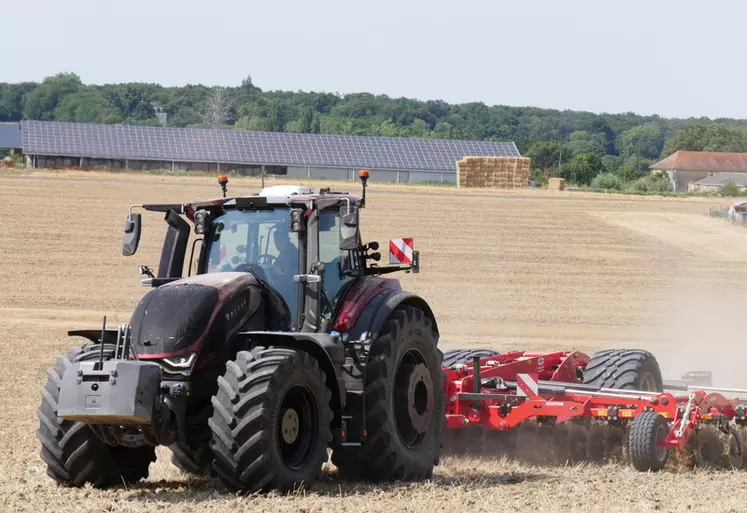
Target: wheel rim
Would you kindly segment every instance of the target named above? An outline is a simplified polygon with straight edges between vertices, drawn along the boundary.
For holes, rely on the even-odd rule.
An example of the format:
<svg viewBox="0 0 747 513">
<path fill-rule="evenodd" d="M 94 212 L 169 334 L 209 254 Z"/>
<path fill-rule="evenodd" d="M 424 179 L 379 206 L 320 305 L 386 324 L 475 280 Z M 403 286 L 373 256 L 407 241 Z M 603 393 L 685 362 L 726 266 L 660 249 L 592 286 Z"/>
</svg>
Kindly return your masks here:
<svg viewBox="0 0 747 513">
<path fill-rule="evenodd" d="M 656 430 L 655 441 L 655 456 L 658 461 L 666 461 L 668 454 L 668 449 L 664 442 L 666 439 L 669 432 L 668 426 L 663 423 L 658 426 Z"/>
<path fill-rule="evenodd" d="M 434 394 L 433 382 L 429 370 L 421 353 L 412 348 L 403 355 L 396 373 L 395 383 L 394 406 L 395 421 L 399 437 L 405 446 L 412 449 L 420 445 L 424 439 L 430 425 L 433 410 Z"/>
<path fill-rule="evenodd" d="M 653 392 L 658 390 L 657 383 L 654 375 L 650 373 L 646 373 L 643 377 L 641 381 L 641 385 L 640 390 L 645 391 Z"/>
<path fill-rule="evenodd" d="M 278 413 L 277 432 L 277 440 L 279 452 L 283 462 L 292 470 L 298 470 L 304 467 L 312 457 L 319 433 L 316 402 L 309 390 L 301 386 L 294 386 L 286 393 Z"/>
</svg>

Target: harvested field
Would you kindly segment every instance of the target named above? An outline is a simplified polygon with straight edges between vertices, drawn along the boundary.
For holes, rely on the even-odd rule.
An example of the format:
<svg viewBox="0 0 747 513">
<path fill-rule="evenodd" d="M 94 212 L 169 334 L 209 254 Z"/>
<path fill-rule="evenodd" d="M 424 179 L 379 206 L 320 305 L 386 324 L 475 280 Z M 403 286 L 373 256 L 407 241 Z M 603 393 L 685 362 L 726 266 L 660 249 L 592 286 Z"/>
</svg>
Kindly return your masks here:
<svg viewBox="0 0 747 513">
<path fill-rule="evenodd" d="M 40 388 L 46 369 L 70 343 L 64 332 L 73 327 L 98 327 L 104 313 L 111 323 L 125 322 L 141 294 L 137 264 L 156 265 L 164 228 L 160 214 L 144 214 L 144 237 L 137 257 L 120 256 L 122 221 L 130 204 L 142 202 L 176 202 L 219 195 L 214 179 L 103 174 L 25 173 L 12 171 L 0 175 L 0 284 L 0 403 L 4 412 L 0 420 L 0 511 L 94 512 L 99 511 L 227 512 L 232 511 L 595 511 L 744 511 L 746 474 L 722 471 L 679 472 L 676 467 L 656 475 L 644 475 L 622 466 L 536 467 L 505 461 L 445 457 L 432 482 L 380 487 L 339 480 L 332 470 L 314 491 L 285 496 L 237 498 L 212 482 L 184 478 L 169 462 L 169 450 L 160 450 L 148 481 L 124 490 L 60 489 L 46 476 L 34 434 Z M 682 370 L 711 368 L 719 385 L 746 386 L 742 365 L 747 359 L 744 284 L 747 279 L 747 230 L 704 217 L 711 203 L 703 199 L 662 199 L 541 191 L 499 192 L 377 185 L 373 175 L 368 207 L 363 214 L 363 235 L 369 240 L 412 235 L 422 258 L 421 275 L 401 275 L 403 285 L 425 296 L 439 318 L 443 347 L 476 346 L 499 349 L 581 349 L 590 353 L 604 347 L 645 347 L 656 353 L 667 377 L 676 378 Z M 228 184 L 232 193 L 257 191 L 256 182 L 237 179 Z M 333 184 L 354 191 L 357 184 Z"/>
</svg>

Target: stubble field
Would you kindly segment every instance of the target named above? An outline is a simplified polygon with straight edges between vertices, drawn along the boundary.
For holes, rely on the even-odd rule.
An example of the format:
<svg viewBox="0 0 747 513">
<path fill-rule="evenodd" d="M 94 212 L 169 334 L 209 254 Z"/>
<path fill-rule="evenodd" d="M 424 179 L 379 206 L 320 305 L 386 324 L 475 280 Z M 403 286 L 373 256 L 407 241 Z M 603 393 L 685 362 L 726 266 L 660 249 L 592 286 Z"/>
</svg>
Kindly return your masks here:
<svg viewBox="0 0 747 513">
<path fill-rule="evenodd" d="M 64 336 L 67 329 L 99 326 L 103 314 L 113 323 L 123 323 L 145 290 L 139 286 L 138 264 L 156 265 L 164 228 L 160 214 L 145 214 L 142 247 L 134 258 L 120 256 L 122 221 L 130 204 L 145 202 L 177 202 L 219 195 L 212 178 L 181 178 L 129 175 L 13 172 L 0 175 L 0 484 L 0 511 L 56 512 L 125 511 L 443 511 L 651 511 L 656 510 L 747 511 L 747 473 L 668 470 L 651 476 L 620 466 L 534 467 L 501 460 L 445 458 L 431 482 L 378 487 L 339 480 L 332 469 L 314 490 L 290 496 L 235 497 L 214 482 L 183 477 L 170 465 L 168 450 L 160 450 L 148 481 L 132 487 L 106 491 L 57 488 L 46 475 L 34 434 L 40 386 L 55 357 L 75 341 Z M 443 348 L 479 346 L 499 349 L 579 349 L 590 353 L 605 347 L 640 347 L 653 350 L 669 379 L 688 369 L 713 369 L 717 384 L 747 387 L 743 368 L 747 353 L 743 340 L 747 321 L 744 283 L 747 276 L 747 231 L 703 216 L 719 200 L 642 198 L 533 191 L 498 193 L 376 185 L 374 175 L 368 207 L 362 215 L 365 239 L 384 241 L 390 237 L 413 236 L 423 264 L 419 275 L 401 275 L 402 285 L 421 294 L 432 304 L 439 321 Z M 257 182 L 237 179 L 228 184 L 233 194 L 257 192 Z M 355 191 L 356 184 L 334 184 Z"/>
</svg>

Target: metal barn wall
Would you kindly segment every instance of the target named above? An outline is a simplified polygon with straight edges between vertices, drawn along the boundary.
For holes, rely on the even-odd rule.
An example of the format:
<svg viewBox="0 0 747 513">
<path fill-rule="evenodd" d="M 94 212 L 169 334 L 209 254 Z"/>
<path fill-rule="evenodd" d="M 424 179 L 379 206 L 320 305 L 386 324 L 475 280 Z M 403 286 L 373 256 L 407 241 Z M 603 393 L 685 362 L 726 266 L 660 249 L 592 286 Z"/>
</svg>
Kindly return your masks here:
<svg viewBox="0 0 747 513">
<path fill-rule="evenodd" d="M 372 179 L 378 182 L 405 183 L 432 182 L 437 182 L 454 183 L 456 180 L 456 173 L 444 172 L 408 171 L 376 170 L 378 169 L 370 169 L 372 175 Z M 358 173 L 358 169 L 349 169 L 335 168 L 288 166 L 288 176 L 299 178 L 311 178 L 335 180 L 357 180 Z"/>
</svg>

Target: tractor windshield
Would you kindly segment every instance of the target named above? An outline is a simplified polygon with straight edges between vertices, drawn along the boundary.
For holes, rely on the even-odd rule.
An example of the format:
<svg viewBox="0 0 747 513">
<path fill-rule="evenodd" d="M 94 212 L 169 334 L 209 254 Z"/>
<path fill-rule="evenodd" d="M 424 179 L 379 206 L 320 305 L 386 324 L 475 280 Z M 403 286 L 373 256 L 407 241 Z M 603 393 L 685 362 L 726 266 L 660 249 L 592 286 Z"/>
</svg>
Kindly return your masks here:
<svg viewBox="0 0 747 513">
<path fill-rule="evenodd" d="M 292 277 L 299 272 L 298 234 L 290 231 L 290 212 L 286 209 L 272 210 L 246 211 L 231 210 L 213 219 L 210 233 L 206 238 L 208 260 L 206 269 L 208 273 L 223 272 L 243 272 L 252 271 L 280 294 L 288 305 L 293 319 L 297 312 L 297 286 Z"/>
</svg>

